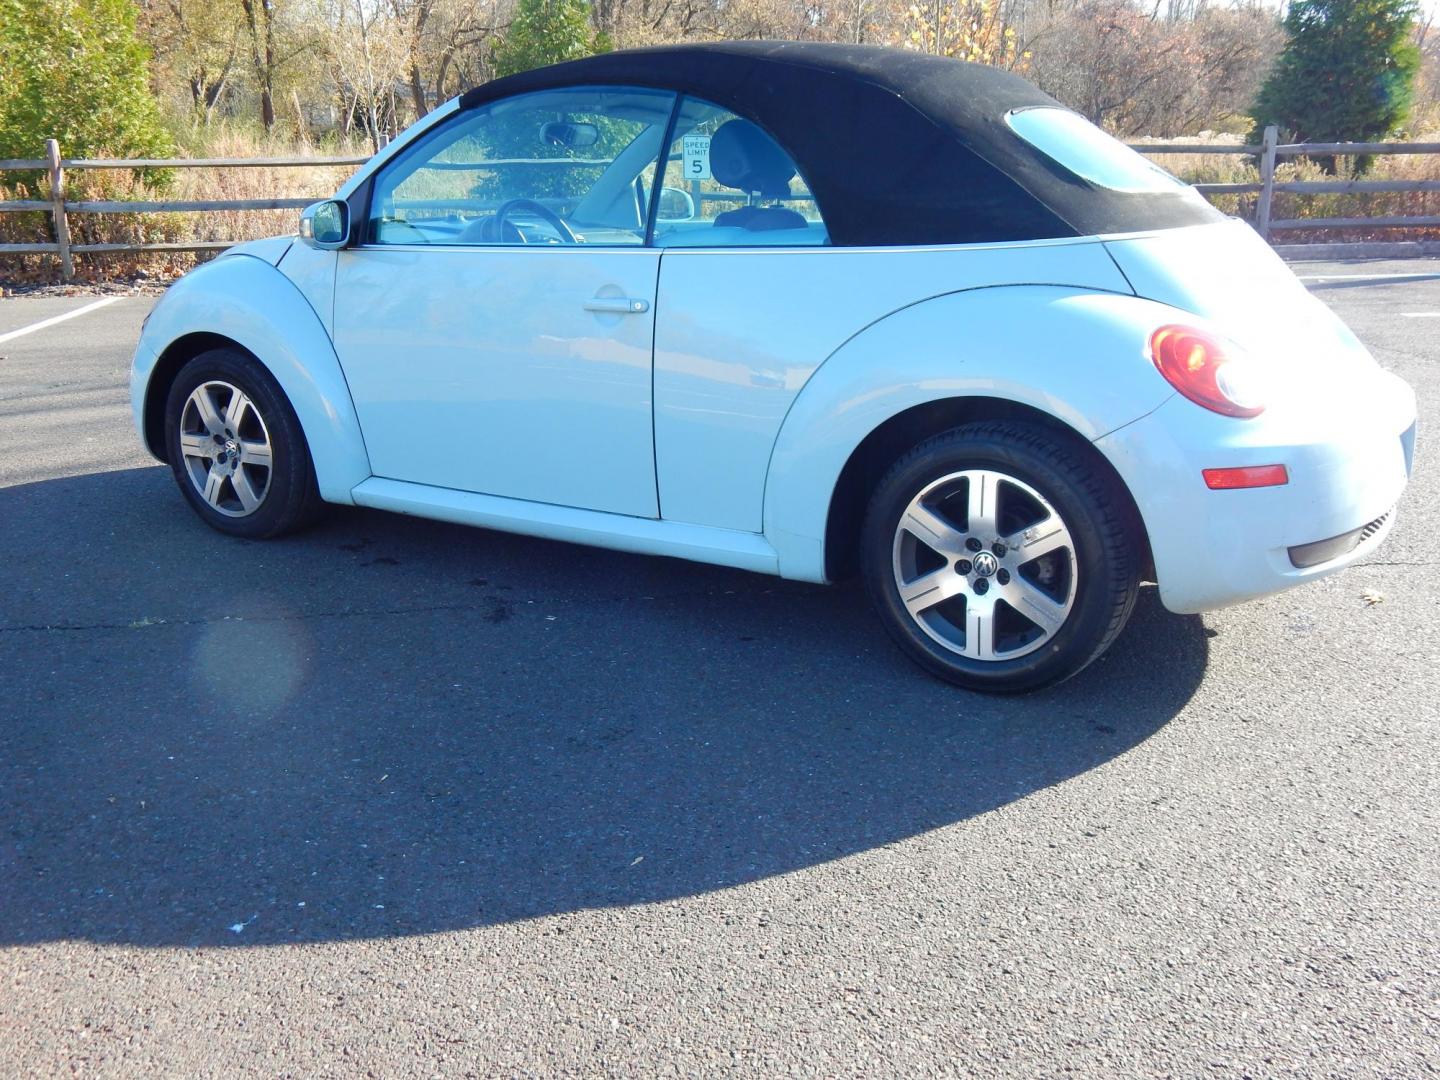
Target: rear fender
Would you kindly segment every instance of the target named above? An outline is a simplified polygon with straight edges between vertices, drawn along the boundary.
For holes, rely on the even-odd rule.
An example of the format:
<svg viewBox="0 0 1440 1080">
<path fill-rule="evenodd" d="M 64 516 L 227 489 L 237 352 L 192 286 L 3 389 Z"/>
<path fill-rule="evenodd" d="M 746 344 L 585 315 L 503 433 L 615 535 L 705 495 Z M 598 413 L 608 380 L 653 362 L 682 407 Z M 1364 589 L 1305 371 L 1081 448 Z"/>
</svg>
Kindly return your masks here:
<svg viewBox="0 0 1440 1080">
<path fill-rule="evenodd" d="M 316 313 L 290 280 L 263 259 L 247 255 L 228 255 L 198 268 L 175 283 L 154 308 L 141 335 L 132 373 L 132 405 L 137 426 L 144 437 L 148 409 L 154 406 L 151 383 L 160 359 L 182 339 L 199 333 L 227 338 L 253 355 L 277 380 L 295 411 L 309 446 L 321 496 L 328 502 L 351 503 L 351 489 L 370 476 L 370 466 L 358 420 L 334 347 Z"/>
<path fill-rule="evenodd" d="M 1118 294 L 1041 285 L 979 289 L 938 297 L 889 315 L 846 343 L 814 373 L 790 409 L 775 443 L 766 483 L 764 533 L 778 554 L 781 575 L 801 580 L 824 582 L 826 525 L 836 485 L 849 458 L 871 432 L 908 409 L 946 399 L 981 397 L 1010 401 L 1041 411 L 1091 442 L 1157 408 L 1174 393 L 1148 358 L 1149 335 L 1176 314 L 1166 305 Z"/>
</svg>

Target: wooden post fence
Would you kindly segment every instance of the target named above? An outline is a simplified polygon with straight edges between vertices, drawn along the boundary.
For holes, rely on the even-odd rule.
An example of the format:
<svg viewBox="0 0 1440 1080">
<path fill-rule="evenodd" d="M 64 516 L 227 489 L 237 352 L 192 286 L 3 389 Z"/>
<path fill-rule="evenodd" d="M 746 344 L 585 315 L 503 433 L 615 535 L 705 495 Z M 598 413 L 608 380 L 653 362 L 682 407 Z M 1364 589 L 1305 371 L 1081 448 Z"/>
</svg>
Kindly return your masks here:
<svg viewBox="0 0 1440 1080">
<path fill-rule="evenodd" d="M 297 209 L 329 196 L 329 192 L 310 197 L 237 200 L 159 200 L 155 201 L 73 200 L 66 196 L 66 171 L 101 169 L 197 169 L 356 166 L 369 160 L 368 156 L 312 158 L 179 159 L 64 159 L 56 139 L 46 140 L 46 157 L 38 159 L 0 159 L 0 172 L 42 173 L 48 175 L 49 189 L 46 198 L 0 200 L 0 212 L 42 212 L 49 218 L 53 240 L 47 243 L 0 243 L 0 256 L 43 254 L 57 256 L 64 280 L 74 279 L 74 255 L 144 252 L 219 252 L 245 239 L 128 243 L 72 243 L 68 219 L 75 214 L 99 214 Z"/>
<path fill-rule="evenodd" d="M 1262 150 L 1259 160 L 1261 187 L 1257 202 L 1255 227 L 1261 237 L 1267 241 L 1270 239 L 1272 206 L 1275 183 L 1276 150 L 1278 143 L 1278 128 L 1274 124 L 1263 129 Z"/>
<path fill-rule="evenodd" d="M 74 265 L 70 247 L 70 241 L 65 201 L 64 174 L 58 141 L 49 138 L 46 142 L 46 153 L 49 175 L 50 196 L 53 230 L 64 282 L 72 281 L 74 274 Z"/>
</svg>

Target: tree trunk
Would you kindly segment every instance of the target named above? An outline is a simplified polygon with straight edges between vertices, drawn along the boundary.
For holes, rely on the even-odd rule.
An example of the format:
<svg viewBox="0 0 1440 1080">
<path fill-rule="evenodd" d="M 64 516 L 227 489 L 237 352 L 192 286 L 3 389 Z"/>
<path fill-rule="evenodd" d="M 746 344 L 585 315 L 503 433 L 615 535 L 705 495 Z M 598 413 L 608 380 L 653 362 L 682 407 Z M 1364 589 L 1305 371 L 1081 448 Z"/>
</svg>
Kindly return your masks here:
<svg viewBox="0 0 1440 1080">
<path fill-rule="evenodd" d="M 453 59 L 453 51 L 447 48 L 442 55 L 437 69 L 435 85 L 437 101 L 444 100 L 446 78 Z"/>
<path fill-rule="evenodd" d="M 252 64 L 260 92 L 262 122 L 267 132 L 273 128 L 275 121 L 275 112 L 273 98 L 275 60 L 274 55 L 273 0 L 241 0 L 250 36 Z"/>
<path fill-rule="evenodd" d="M 407 78 L 416 120 L 429 112 L 428 97 L 421 70 L 423 62 L 423 43 L 425 31 L 433 9 L 433 0 L 419 0 L 415 7 L 408 40 L 408 67 Z"/>
</svg>

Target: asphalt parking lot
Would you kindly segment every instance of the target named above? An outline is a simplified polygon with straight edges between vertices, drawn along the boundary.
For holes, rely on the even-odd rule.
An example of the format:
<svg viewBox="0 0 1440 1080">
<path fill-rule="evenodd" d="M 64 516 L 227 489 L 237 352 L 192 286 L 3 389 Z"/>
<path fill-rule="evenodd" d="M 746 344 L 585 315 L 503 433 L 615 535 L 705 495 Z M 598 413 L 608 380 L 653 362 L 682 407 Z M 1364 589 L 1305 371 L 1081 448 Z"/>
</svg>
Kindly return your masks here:
<svg viewBox="0 0 1440 1080">
<path fill-rule="evenodd" d="M 1389 542 L 1367 562 L 1302 590 L 1200 618 L 1166 614 L 1150 592 L 1108 658 L 1060 689 L 1016 700 L 974 697 L 924 677 L 892 648 L 853 587 L 820 589 L 734 572 L 345 509 L 305 535 L 260 545 L 228 540 L 201 526 L 129 427 L 128 355 L 151 300 L 128 297 L 18 337 L 14 332 L 93 303 L 94 297 L 0 299 L 0 1075 L 374 1076 L 597 1074 L 1424 1077 L 1440 1071 L 1440 449 L 1440 262 L 1297 264 L 1297 271 L 1421 397 L 1417 472 Z"/>
</svg>

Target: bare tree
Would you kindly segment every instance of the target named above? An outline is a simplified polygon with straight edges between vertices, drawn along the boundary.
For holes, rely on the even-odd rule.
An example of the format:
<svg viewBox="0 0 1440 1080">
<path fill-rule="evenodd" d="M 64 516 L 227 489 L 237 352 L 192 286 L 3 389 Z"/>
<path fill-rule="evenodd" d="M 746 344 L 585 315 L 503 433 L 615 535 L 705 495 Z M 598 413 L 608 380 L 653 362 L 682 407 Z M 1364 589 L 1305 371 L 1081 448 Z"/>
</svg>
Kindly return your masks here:
<svg viewBox="0 0 1440 1080">
<path fill-rule="evenodd" d="M 1059 99 L 1121 134 L 1184 134 L 1222 125 L 1247 108 L 1278 47 L 1275 0 L 592 0 L 591 21 L 616 47 L 723 38 L 773 38 L 884 43 L 1022 70 Z M 516 0 L 141 0 L 146 36 L 155 50 L 155 85 L 203 118 L 220 108 L 255 107 L 267 130 L 276 124 L 276 96 L 295 96 L 298 122 L 315 116 L 317 101 L 336 106 L 342 127 L 361 124 L 376 147 L 405 120 L 493 75 L 492 55 L 511 20 Z M 1421 39 L 1430 56 L 1434 34 Z"/>
<path fill-rule="evenodd" d="M 1186 6 L 1183 19 L 1156 4 L 1145 10 L 1129 0 L 1082 0 L 1056 15 L 1036 39 L 1029 74 L 1047 91 L 1099 124 L 1123 135 L 1169 135 L 1189 133 L 1221 123 L 1245 111 L 1279 46 L 1280 37 L 1274 16 L 1199 5 Z"/>
</svg>

